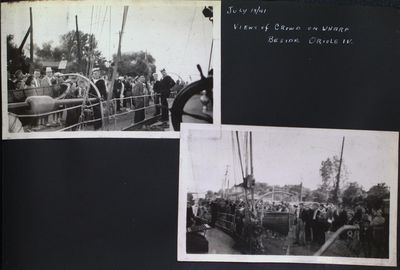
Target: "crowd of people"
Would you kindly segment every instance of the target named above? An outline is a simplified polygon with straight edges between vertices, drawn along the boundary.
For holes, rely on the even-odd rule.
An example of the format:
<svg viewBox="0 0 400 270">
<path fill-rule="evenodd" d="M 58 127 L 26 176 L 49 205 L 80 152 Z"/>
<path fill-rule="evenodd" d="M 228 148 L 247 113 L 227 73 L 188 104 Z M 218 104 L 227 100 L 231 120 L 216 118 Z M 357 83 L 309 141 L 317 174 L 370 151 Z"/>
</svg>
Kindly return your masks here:
<svg viewBox="0 0 400 270">
<path fill-rule="evenodd" d="M 143 74 L 135 76 L 121 75 L 117 75 L 117 78 L 113 83 L 106 73 L 98 68 L 93 68 L 89 77 L 90 81 L 97 87 L 98 93 L 91 84 L 79 76 L 71 75 L 67 76 L 60 72 L 54 73 L 51 67 L 46 67 L 43 74 L 38 69 L 34 70 L 33 74 L 24 74 L 21 70 L 17 70 L 12 77 L 8 72 L 8 83 L 9 103 L 22 102 L 28 97 L 26 90 L 35 89 L 36 95 L 48 95 L 56 99 L 65 98 L 69 99 L 76 98 L 97 98 L 97 103 L 106 101 L 110 96 L 113 102 L 113 109 L 116 114 L 126 111 L 134 111 L 134 123 L 142 123 L 145 119 L 145 109 L 151 106 L 155 107 L 154 117 L 160 115 L 163 128 L 169 128 L 169 120 L 168 99 L 172 93 L 176 93 L 184 87 L 185 83 L 178 80 L 175 82 L 167 73 L 165 69 L 161 70 L 161 79 L 158 78 L 158 73 L 154 73 L 147 77 Z M 43 129 L 45 127 L 55 127 L 63 125 L 67 127 L 72 126 L 70 130 L 75 130 L 79 119 L 84 112 L 79 108 L 68 108 L 77 106 L 65 105 L 60 105 L 54 110 L 66 109 L 64 113 L 56 113 L 33 120 L 28 121 L 29 127 L 32 131 Z M 102 126 L 100 104 L 91 105 L 91 113 L 92 123 L 95 130 L 99 130 Z M 50 91 L 41 91 L 36 91 L 38 89 L 47 89 Z"/>
<path fill-rule="evenodd" d="M 337 231 L 345 225 L 355 225 L 356 230 L 344 230 L 339 234 L 338 239 L 346 242 L 350 251 L 357 256 L 371 258 L 388 258 L 389 226 L 389 216 L 388 209 L 379 207 L 368 208 L 365 204 L 359 203 L 355 206 L 346 206 L 341 203 L 335 205 L 331 203 L 304 202 L 296 203 L 291 203 L 283 201 L 259 201 L 254 204 L 254 210 L 250 208 L 252 204 L 248 202 L 250 207 L 246 207 L 245 201 L 218 198 L 213 200 L 199 199 L 197 203 L 188 205 L 188 216 L 192 217 L 191 212 L 201 222 L 205 222 L 213 226 L 218 225 L 229 231 L 238 238 L 264 238 L 267 230 L 264 223 L 264 218 L 268 218 L 268 213 L 287 213 L 290 218 L 290 234 L 293 239 L 293 245 L 299 246 L 316 251 Z M 191 226 L 195 223 L 195 219 L 188 218 L 186 226 Z M 274 237 L 278 234 L 279 229 L 268 233 Z M 262 246 L 261 239 L 252 239 L 257 243 Z"/>
<path fill-rule="evenodd" d="M 24 73 L 20 70 L 18 70 L 12 75 L 8 71 L 8 89 L 9 91 L 25 89 L 33 88 L 38 87 L 46 87 L 54 85 L 59 85 L 62 81 L 62 73 L 58 72 L 54 73 L 51 67 L 46 67 L 44 74 L 43 75 L 39 69 L 34 70 L 33 74 L 28 73 Z"/>
<path fill-rule="evenodd" d="M 364 257 L 383 258 L 388 257 L 389 221 L 389 213 L 384 213 L 383 209 L 379 208 L 369 208 L 360 203 L 353 207 L 345 207 L 341 202 L 337 205 L 332 204 L 314 203 L 308 204 L 300 203 L 294 206 L 294 222 L 295 240 L 294 244 L 301 245 L 307 245 L 314 244 L 321 247 L 326 241 L 326 236 L 335 232 L 345 225 L 357 225 L 359 229 L 354 236 L 352 229 L 350 235 L 345 231 L 339 235 L 340 239 L 345 240 L 350 240 L 352 244 L 350 247 L 358 255 Z"/>
</svg>

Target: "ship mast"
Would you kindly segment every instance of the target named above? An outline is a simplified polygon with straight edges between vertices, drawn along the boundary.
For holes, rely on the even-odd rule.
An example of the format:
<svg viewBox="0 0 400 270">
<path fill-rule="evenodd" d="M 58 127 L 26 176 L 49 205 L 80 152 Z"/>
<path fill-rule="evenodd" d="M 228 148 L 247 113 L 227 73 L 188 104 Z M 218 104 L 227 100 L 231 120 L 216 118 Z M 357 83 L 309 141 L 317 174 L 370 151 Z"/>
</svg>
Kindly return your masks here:
<svg viewBox="0 0 400 270">
<path fill-rule="evenodd" d="M 245 151 L 244 155 L 245 159 L 245 166 L 243 166 L 241 149 L 240 144 L 238 131 L 236 131 L 236 138 L 237 142 L 239 159 L 240 163 L 243 180 L 242 186 L 244 190 L 245 195 L 246 207 L 248 210 L 255 211 L 254 198 L 254 185 L 255 183 L 254 174 L 253 157 L 252 132 L 246 132 L 244 136 L 245 140 L 244 147 Z M 251 202 L 248 201 L 248 192 L 251 196 Z M 245 170 L 242 168 L 245 167 Z"/>
<path fill-rule="evenodd" d="M 116 61 L 114 63 L 112 75 L 110 85 L 110 89 L 108 93 L 107 99 L 107 103 L 108 111 L 110 114 L 112 104 L 111 102 L 114 84 L 114 80 L 115 81 L 117 76 L 118 64 L 121 60 L 121 48 L 122 38 L 125 26 L 128 10 L 128 6 L 124 6 L 123 17 L 122 23 L 121 30 L 119 33 L 119 39 L 117 55 Z"/>
<path fill-rule="evenodd" d="M 228 174 L 229 166 L 230 165 L 226 165 L 225 176 L 224 180 L 222 184 L 222 189 L 224 193 L 223 192 L 223 196 L 226 200 L 228 198 L 229 182 Z"/>
</svg>

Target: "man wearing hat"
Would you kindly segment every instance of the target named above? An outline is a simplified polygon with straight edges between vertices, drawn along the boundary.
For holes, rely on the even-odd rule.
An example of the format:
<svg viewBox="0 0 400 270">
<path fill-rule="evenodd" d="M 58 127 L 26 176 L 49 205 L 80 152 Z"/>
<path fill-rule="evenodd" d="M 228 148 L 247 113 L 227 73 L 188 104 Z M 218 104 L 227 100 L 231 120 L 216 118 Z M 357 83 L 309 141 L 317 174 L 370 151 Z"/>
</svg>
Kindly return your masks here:
<svg viewBox="0 0 400 270">
<path fill-rule="evenodd" d="M 46 67 L 45 71 L 45 75 L 40 82 L 40 86 L 43 87 L 51 87 L 54 83 L 55 85 L 55 79 L 53 75 L 53 72 L 51 67 Z M 54 116 L 55 115 L 49 115 L 48 117 L 43 119 L 40 121 L 41 123 L 46 125 L 47 126 L 56 126 L 57 124 L 56 120 Z M 55 95 L 53 91 L 54 91 L 53 87 L 51 90 L 54 98 Z"/>
<path fill-rule="evenodd" d="M 44 87 L 52 86 L 53 80 L 54 79 L 53 76 L 53 72 L 51 67 L 46 67 L 45 73 L 47 74 L 42 78 L 41 82 L 41 86 Z"/>
<path fill-rule="evenodd" d="M 161 97 L 161 108 L 162 106 L 161 113 L 161 122 L 162 120 L 167 127 L 169 120 L 168 103 L 167 99 L 170 95 L 171 89 L 175 84 L 174 80 L 168 75 L 167 74 L 165 68 L 161 70 L 161 73 L 163 77 L 161 81 L 159 86 Z"/>
<path fill-rule="evenodd" d="M 100 69 L 97 67 L 92 69 L 92 73 L 91 80 L 96 86 L 99 91 L 100 97 L 99 103 L 94 106 L 93 105 L 93 110 L 94 118 L 98 120 L 94 122 L 94 129 L 97 130 L 101 128 L 102 126 L 102 117 L 101 113 L 100 104 L 101 100 L 107 99 L 107 95 L 106 84 L 104 80 L 100 76 Z M 89 92 L 89 97 L 98 97 L 97 93 L 95 89 L 92 85 L 90 85 Z"/>
<path fill-rule="evenodd" d="M 39 87 L 41 86 L 40 73 L 40 72 L 38 69 L 34 70 L 33 81 L 34 88 L 35 87 Z"/>
</svg>

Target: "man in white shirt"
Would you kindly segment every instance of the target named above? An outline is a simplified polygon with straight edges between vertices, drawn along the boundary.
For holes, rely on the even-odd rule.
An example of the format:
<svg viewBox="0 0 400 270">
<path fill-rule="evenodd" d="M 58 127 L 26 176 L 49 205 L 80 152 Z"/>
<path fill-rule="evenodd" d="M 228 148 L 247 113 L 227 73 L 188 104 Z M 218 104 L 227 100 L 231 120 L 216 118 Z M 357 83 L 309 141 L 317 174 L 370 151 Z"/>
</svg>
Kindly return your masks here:
<svg viewBox="0 0 400 270">
<path fill-rule="evenodd" d="M 52 67 L 46 67 L 46 74 L 41 81 L 41 86 L 45 87 L 47 86 L 51 86 L 52 84 L 53 76 L 53 72 L 51 68 Z"/>
<path fill-rule="evenodd" d="M 53 74 L 52 68 L 47 66 L 45 72 L 46 74 L 42 79 L 40 83 L 40 86 L 43 87 L 48 87 L 52 86 L 52 80 L 54 79 Z M 50 127 L 51 126 L 56 126 L 57 124 L 54 115 L 48 115 L 48 117 L 45 117 L 46 126 Z M 41 122 L 43 122 L 42 120 Z"/>
<path fill-rule="evenodd" d="M 33 76 L 34 74 L 33 83 L 34 87 L 40 87 L 41 85 L 40 76 L 40 72 L 39 70 L 35 70 Z"/>
</svg>

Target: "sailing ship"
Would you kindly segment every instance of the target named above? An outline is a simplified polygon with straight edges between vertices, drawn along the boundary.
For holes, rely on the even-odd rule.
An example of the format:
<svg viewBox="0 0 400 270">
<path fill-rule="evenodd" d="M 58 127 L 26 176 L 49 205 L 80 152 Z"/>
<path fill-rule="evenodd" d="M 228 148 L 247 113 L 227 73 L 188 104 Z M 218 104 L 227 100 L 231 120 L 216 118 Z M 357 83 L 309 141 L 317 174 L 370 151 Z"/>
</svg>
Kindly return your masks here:
<svg viewBox="0 0 400 270">
<path fill-rule="evenodd" d="M 207 252 L 218 253 L 222 253 L 226 252 L 231 253 L 258 254 L 263 251 L 263 243 L 259 242 L 262 232 L 269 231 L 275 235 L 278 234 L 283 238 L 287 237 L 293 224 L 294 214 L 288 204 L 298 203 L 297 194 L 293 194 L 282 190 L 275 189 L 264 194 L 255 194 L 254 189 L 256 182 L 254 175 L 253 156 L 253 139 L 252 132 L 246 132 L 242 135 L 237 131 L 232 133 L 232 146 L 233 154 L 237 157 L 241 173 L 241 183 L 230 186 L 228 176 L 228 165 L 225 173 L 221 198 L 217 198 L 212 202 L 210 210 L 211 214 L 200 220 L 201 225 L 197 226 L 197 231 L 205 230 L 205 237 L 209 243 L 210 247 Z M 188 251 L 195 250 L 196 241 L 192 242 L 193 228 L 187 235 L 188 243 Z M 285 209 L 272 207 L 268 209 L 264 207 L 265 203 L 275 207 L 284 203 L 287 205 Z M 204 224 L 211 224 L 211 227 L 204 227 Z M 222 232 L 227 235 L 221 235 Z"/>
</svg>

